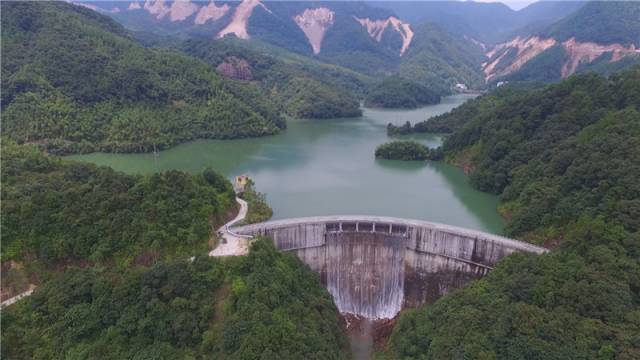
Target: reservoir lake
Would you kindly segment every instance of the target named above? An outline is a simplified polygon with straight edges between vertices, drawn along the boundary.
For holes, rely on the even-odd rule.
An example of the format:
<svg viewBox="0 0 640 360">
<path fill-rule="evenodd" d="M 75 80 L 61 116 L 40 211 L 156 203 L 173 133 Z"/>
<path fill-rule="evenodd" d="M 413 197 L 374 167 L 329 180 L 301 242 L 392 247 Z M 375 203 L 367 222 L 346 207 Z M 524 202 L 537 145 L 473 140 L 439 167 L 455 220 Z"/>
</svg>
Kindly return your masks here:
<svg viewBox="0 0 640 360">
<path fill-rule="evenodd" d="M 461 94 L 443 98 L 440 104 L 412 110 L 384 110 L 364 108 L 361 118 L 314 120 L 289 120 L 287 129 L 276 135 L 262 138 L 231 140 L 199 140 L 176 146 L 156 154 L 112 154 L 98 153 L 70 156 L 66 158 L 87 161 L 132 174 L 142 174 L 176 169 L 195 173 L 209 166 L 232 179 L 236 175 L 247 174 L 255 181 L 257 190 L 266 194 L 267 201 L 274 211 L 274 219 L 320 215 L 378 215 L 418 219 L 476 229 L 502 235 L 505 223 L 497 211 L 498 197 L 472 189 L 466 176 L 460 169 L 447 164 L 432 162 L 406 162 L 374 159 L 374 151 L 377 146 L 392 139 L 386 135 L 386 124 L 415 123 L 446 112 L 474 96 Z M 432 148 L 441 145 L 442 137 L 435 134 L 419 134 L 401 138 L 411 138 Z"/>
</svg>

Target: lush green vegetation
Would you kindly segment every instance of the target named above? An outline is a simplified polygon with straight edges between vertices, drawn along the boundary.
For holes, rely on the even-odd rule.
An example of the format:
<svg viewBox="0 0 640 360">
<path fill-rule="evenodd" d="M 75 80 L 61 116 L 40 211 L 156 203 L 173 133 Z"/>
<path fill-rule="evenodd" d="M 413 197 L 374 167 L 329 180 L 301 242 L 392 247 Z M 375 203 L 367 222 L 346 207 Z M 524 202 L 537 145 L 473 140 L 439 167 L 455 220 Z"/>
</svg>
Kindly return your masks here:
<svg viewBox="0 0 640 360">
<path fill-rule="evenodd" d="M 414 27 L 415 36 L 409 49 L 404 55 L 399 68 L 399 75 L 422 85 L 439 95 L 449 95 L 457 83 L 465 84 L 469 89 L 482 89 L 486 86 L 480 64 L 485 61 L 482 48 L 470 41 L 444 31 L 434 24 L 421 24 Z"/>
<path fill-rule="evenodd" d="M 414 133 L 430 133 L 449 134 L 459 129 L 470 121 L 473 117 L 488 113 L 495 107 L 499 105 L 502 99 L 515 91 L 519 91 L 544 86 L 539 83 L 512 83 L 493 90 L 493 91 L 480 97 L 467 101 L 461 106 L 454 108 L 450 112 L 430 118 L 412 125 L 409 121 L 402 125 L 394 125 L 389 123 L 387 127 L 387 132 L 389 136 L 404 135 Z"/>
<path fill-rule="evenodd" d="M 514 91 L 501 98 L 490 96 L 469 104 L 476 112 L 464 126 L 448 138 L 443 145 L 444 152 L 453 161 L 469 159 L 473 167 L 471 182 L 481 190 L 502 194 L 504 208 L 511 220 L 507 230 L 510 234 L 521 235 L 542 227 L 549 230 L 578 218 L 580 214 L 598 215 L 603 213 L 609 219 L 619 221 L 633 232 L 640 228 L 637 217 L 639 184 L 633 180 L 639 171 L 637 162 L 640 157 L 638 109 L 640 102 L 640 67 L 607 78 L 593 74 L 573 77 L 562 83 L 537 90 Z M 450 113 L 449 118 L 474 111 L 467 109 L 458 113 Z"/>
<path fill-rule="evenodd" d="M 365 105 L 373 107 L 394 108 L 414 108 L 419 106 L 438 103 L 441 96 L 452 94 L 455 85 L 461 83 L 472 89 L 481 89 L 485 87 L 484 79 L 479 64 L 483 61 L 484 56 L 480 47 L 473 43 L 443 31 L 438 26 L 431 24 L 424 24 L 416 27 L 414 39 L 408 51 L 403 55 L 399 64 L 393 68 L 396 74 L 385 78 L 370 88 L 365 99 Z"/>
<path fill-rule="evenodd" d="M 640 358 L 640 292 L 640 239 L 637 234 L 632 236 L 624 232 L 623 228 L 597 220 L 591 221 L 586 219 L 575 224 L 568 230 L 562 247 L 547 255 L 516 254 L 505 259 L 486 277 L 444 297 L 435 304 L 401 314 L 391 339 L 391 346 L 399 359 L 612 359 L 629 360 Z"/>
<path fill-rule="evenodd" d="M 281 106 L 285 113 L 295 118 L 319 118 L 352 117 L 361 115 L 357 96 L 362 94 L 370 79 L 354 72 L 334 65 L 324 64 L 266 46 L 262 48 L 253 48 L 234 39 L 225 39 L 216 41 L 197 39 L 192 39 L 184 43 L 180 48 L 187 53 L 201 59 L 215 67 L 232 57 L 246 61 L 251 71 L 253 80 L 258 83 L 260 91 L 269 94 L 270 98 Z M 235 86 L 244 87 L 250 86 L 248 81 L 237 81 Z"/>
<path fill-rule="evenodd" d="M 637 359 L 640 354 L 640 201 L 640 68 L 636 68 L 608 78 L 592 74 L 573 77 L 559 84 L 535 90 L 516 90 L 496 96 L 491 94 L 464 105 L 464 109 L 445 116 L 462 126 L 445 141 L 442 149 L 449 160 L 466 166 L 477 188 L 501 194 L 503 211 L 508 220 L 507 233 L 555 248 L 552 252 L 541 256 L 518 254 L 505 259 L 484 279 L 445 297 L 435 304 L 403 314 L 392 337 L 392 349 L 398 357 L 433 359 L 449 358 L 592 359 Z"/>
<path fill-rule="evenodd" d="M 495 83 L 499 81 L 530 81 L 551 82 L 560 80 L 562 77 L 562 66 L 569 60 L 566 51 L 562 45 L 555 45 L 527 62 L 517 71 L 511 74 L 493 79 L 492 82 Z M 505 66 L 512 62 L 504 62 Z"/>
<path fill-rule="evenodd" d="M 325 118 L 348 117 L 356 117 L 362 115 L 358 100 L 343 92 L 328 87 L 309 78 L 297 78 L 290 82 L 281 94 L 282 98 L 285 99 L 285 106 L 289 109 L 289 113 L 293 116 L 300 118 Z"/>
<path fill-rule="evenodd" d="M 249 182 L 244 189 L 239 195 L 239 197 L 246 201 L 248 205 L 248 211 L 246 216 L 244 222 L 248 224 L 263 222 L 269 220 L 273 215 L 273 211 L 269 206 L 266 200 L 266 195 L 255 190 L 254 184 L 252 180 L 249 180 Z"/>
<path fill-rule="evenodd" d="M 208 249 L 207 242 L 213 229 L 222 224 L 235 209 L 234 192 L 228 180 L 210 169 L 196 175 L 173 171 L 146 176 L 129 176 L 106 167 L 98 167 L 91 164 L 63 161 L 53 156 L 45 156 L 33 146 L 19 146 L 9 140 L 4 140 L 2 150 L 2 182 L 1 199 L 2 261 L 17 260 L 41 261 L 47 264 L 56 264 L 80 262 L 105 263 L 114 260 L 121 265 L 165 257 L 183 258 Z"/>
<path fill-rule="evenodd" d="M 435 104 L 440 103 L 440 95 L 427 87 L 413 81 L 405 79 L 397 75 L 388 77 L 370 89 L 365 99 L 365 106 L 369 107 L 392 108 L 415 108 L 422 105 Z"/>
<path fill-rule="evenodd" d="M 223 261 L 206 257 L 198 257 L 193 261 L 161 262 L 149 268 L 136 267 L 121 271 L 105 268 L 70 269 L 42 286 L 28 299 L 2 313 L 2 357 L 9 359 L 184 359 L 188 358 L 263 359 L 338 359 L 344 357 L 341 351 L 345 343 L 340 317 L 329 295 L 322 287 L 317 277 L 292 254 L 278 253 L 268 238 L 254 242 L 249 256 Z"/>
<path fill-rule="evenodd" d="M 573 13 L 549 27 L 544 33 L 545 36 L 551 36 L 561 41 L 574 37 L 579 41 L 586 42 L 594 42 L 603 44 L 620 43 L 625 45 L 634 44 L 640 47 L 640 40 L 638 36 L 640 32 L 640 3 L 635 2 L 609 1 L 591 1 Z"/>
<path fill-rule="evenodd" d="M 196 138 L 232 138 L 272 134 L 285 125 L 283 121 L 267 107 L 253 109 L 251 105 L 262 95 L 234 96 L 210 67 L 199 61 L 169 50 L 144 48 L 129 38 L 123 28 L 108 18 L 86 8 L 59 2 L 2 2 L 2 107 L 4 132 L 19 142 L 40 144 L 52 152 L 124 151 L 128 152 L 151 151 Z"/>
<path fill-rule="evenodd" d="M 397 140 L 382 144 L 376 148 L 375 153 L 376 158 L 379 158 L 391 160 L 416 161 L 423 161 L 428 159 L 432 159 L 434 155 L 428 147 L 417 142 L 409 140 Z"/>
</svg>

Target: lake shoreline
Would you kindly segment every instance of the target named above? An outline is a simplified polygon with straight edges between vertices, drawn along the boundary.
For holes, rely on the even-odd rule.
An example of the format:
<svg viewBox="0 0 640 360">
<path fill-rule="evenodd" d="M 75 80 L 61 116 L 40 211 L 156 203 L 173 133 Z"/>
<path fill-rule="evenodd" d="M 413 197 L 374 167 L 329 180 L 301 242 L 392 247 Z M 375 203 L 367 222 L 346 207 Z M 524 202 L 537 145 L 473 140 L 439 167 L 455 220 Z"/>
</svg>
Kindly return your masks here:
<svg viewBox="0 0 640 360">
<path fill-rule="evenodd" d="M 423 162 L 419 164 L 402 164 L 373 158 L 373 154 L 377 145 L 393 139 L 386 134 L 386 127 L 389 122 L 395 123 L 416 122 L 444 113 L 465 102 L 474 96 L 456 95 L 444 98 L 440 104 L 409 111 L 394 111 L 363 108 L 363 116 L 359 118 L 343 118 L 319 120 L 297 119 L 288 122 L 287 129 L 278 134 L 266 137 L 231 140 L 196 140 L 153 154 L 114 154 L 98 153 L 68 156 L 64 159 L 87 161 L 133 174 L 147 174 L 172 170 L 196 172 L 208 167 L 217 170 L 229 178 L 245 173 L 256 181 L 256 190 L 266 194 L 266 199 L 274 211 L 273 219 L 305 216 L 351 214 L 387 216 L 413 218 L 465 227 L 500 234 L 504 232 L 504 220 L 497 211 L 498 197 L 473 189 L 464 173 L 454 166 L 445 163 Z M 442 142 L 442 136 L 435 134 L 415 134 L 401 139 L 411 139 L 431 148 L 438 147 Z"/>
</svg>

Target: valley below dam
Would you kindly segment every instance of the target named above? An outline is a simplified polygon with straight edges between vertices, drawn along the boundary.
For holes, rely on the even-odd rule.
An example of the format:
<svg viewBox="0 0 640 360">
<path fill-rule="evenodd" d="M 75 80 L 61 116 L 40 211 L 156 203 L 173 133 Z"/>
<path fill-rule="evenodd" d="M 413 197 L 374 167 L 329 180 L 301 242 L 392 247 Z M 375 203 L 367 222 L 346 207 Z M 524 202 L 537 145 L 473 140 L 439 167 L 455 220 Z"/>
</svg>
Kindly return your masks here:
<svg viewBox="0 0 640 360">
<path fill-rule="evenodd" d="M 257 190 L 266 194 L 267 201 L 274 211 L 273 219 L 283 219 L 296 217 L 347 214 L 375 215 L 417 219 L 453 225 L 499 234 L 503 233 L 504 221 L 497 211 L 498 197 L 475 190 L 471 187 L 465 174 L 455 166 L 432 162 L 405 162 L 374 159 L 374 151 L 377 146 L 392 139 L 386 135 L 386 124 L 415 123 L 446 112 L 463 103 L 475 95 L 460 94 L 442 98 L 442 103 L 413 110 L 388 110 L 363 108 L 363 117 L 344 119 L 305 120 L 289 120 L 287 129 L 276 135 L 267 137 L 235 140 L 200 140 L 186 143 L 156 154 L 114 154 L 98 153 L 70 156 L 66 158 L 92 162 L 125 172 L 139 174 L 165 171 L 173 169 L 194 172 L 210 167 L 232 178 L 237 175 L 247 174 L 255 181 Z M 442 139 L 438 134 L 419 134 L 401 138 L 410 138 L 431 147 L 440 146 Z"/>
<path fill-rule="evenodd" d="M 339 215 L 297 218 L 271 221 L 232 228 L 233 233 L 248 236 L 265 236 L 272 239 L 277 249 L 294 254 L 319 276 L 320 281 L 331 295 L 339 311 L 344 316 L 353 354 L 356 359 L 369 359 L 374 346 L 382 348 L 401 310 L 432 303 L 448 293 L 484 276 L 504 257 L 516 252 L 540 254 L 547 251 L 543 248 L 527 243 L 480 231 L 423 221 L 388 217 Z"/>
</svg>

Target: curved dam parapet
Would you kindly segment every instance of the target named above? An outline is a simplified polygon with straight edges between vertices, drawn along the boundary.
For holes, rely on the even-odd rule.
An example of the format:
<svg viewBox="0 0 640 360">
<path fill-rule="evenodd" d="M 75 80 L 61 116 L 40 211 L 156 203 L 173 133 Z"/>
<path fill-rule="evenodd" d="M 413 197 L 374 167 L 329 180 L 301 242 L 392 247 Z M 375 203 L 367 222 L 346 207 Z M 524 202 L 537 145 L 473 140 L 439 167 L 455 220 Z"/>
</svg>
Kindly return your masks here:
<svg viewBox="0 0 640 360">
<path fill-rule="evenodd" d="M 279 250 L 295 252 L 300 259 L 321 276 L 321 280 L 332 295 L 339 311 L 372 319 L 393 318 L 402 308 L 413 307 L 433 302 L 448 292 L 487 274 L 500 259 L 514 252 L 544 253 L 546 249 L 530 244 L 507 238 L 474 230 L 423 221 L 387 217 L 367 216 L 324 216 L 273 221 L 233 228 L 233 233 L 246 236 L 270 236 Z"/>
</svg>

